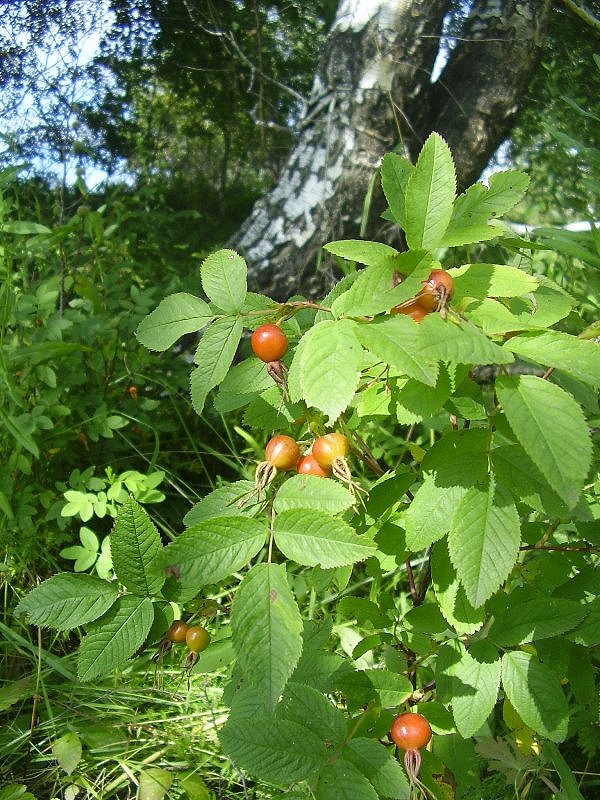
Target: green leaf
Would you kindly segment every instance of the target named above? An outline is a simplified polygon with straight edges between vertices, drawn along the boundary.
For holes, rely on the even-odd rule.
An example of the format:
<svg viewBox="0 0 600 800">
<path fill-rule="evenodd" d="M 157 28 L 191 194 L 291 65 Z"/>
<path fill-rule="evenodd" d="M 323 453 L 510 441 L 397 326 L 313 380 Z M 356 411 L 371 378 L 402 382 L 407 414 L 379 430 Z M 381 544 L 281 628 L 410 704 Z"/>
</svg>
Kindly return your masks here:
<svg viewBox="0 0 600 800">
<path fill-rule="evenodd" d="M 481 183 L 475 183 L 455 200 L 452 217 L 441 244 L 448 247 L 463 245 L 487 240 L 501 234 L 501 229 L 486 224 L 490 218 L 499 218 L 513 207 L 525 194 L 530 178 L 524 173 L 512 170 L 493 174 L 489 181 L 489 188 Z"/>
<path fill-rule="evenodd" d="M 215 409 L 221 413 L 226 413 L 246 405 L 258 394 L 273 386 L 273 380 L 267 370 L 265 363 L 257 358 L 249 358 L 231 368 L 220 386 L 214 401 Z"/>
<path fill-rule="evenodd" d="M 237 516 L 249 514 L 251 516 L 255 514 L 260 504 L 256 495 L 252 497 L 256 487 L 254 481 L 241 480 L 225 484 L 212 491 L 193 506 L 184 517 L 183 522 L 185 526 L 189 528 L 214 517 Z M 239 508 L 239 502 L 247 500 L 243 507 Z"/>
<path fill-rule="evenodd" d="M 313 778 L 324 763 L 327 755 L 324 744 L 311 730 L 292 721 L 278 719 L 268 714 L 255 713 L 251 718 L 231 717 L 219 733 L 219 738 L 225 751 L 238 767 L 263 780 L 279 785 L 286 785 Z"/>
<path fill-rule="evenodd" d="M 152 624 L 154 614 L 152 602 L 149 598 L 142 598 L 130 595 L 120 596 L 110 610 L 88 626 L 86 636 L 82 639 L 78 656 L 78 675 L 81 680 L 86 682 L 100 676 L 107 676 L 115 669 L 122 666 L 138 649 L 144 642 Z"/>
<path fill-rule="evenodd" d="M 391 212 L 396 221 L 404 230 L 406 226 L 406 205 L 405 198 L 408 181 L 415 168 L 408 159 L 395 153 L 387 153 L 382 160 L 381 173 L 382 187 Z"/>
<path fill-rule="evenodd" d="M 222 249 L 206 257 L 201 266 L 201 279 L 203 290 L 211 301 L 220 309 L 229 314 L 234 314 L 242 309 L 246 297 L 247 287 L 247 267 L 244 259 L 232 250 Z"/>
<path fill-rule="evenodd" d="M 589 432 L 582 410 L 573 398 L 556 385 L 535 376 L 524 375 L 520 376 L 500 376 L 496 382 L 497 395 L 510 425 L 518 441 L 549 483 L 570 508 L 575 505 L 590 465 L 592 452 Z"/>
<path fill-rule="evenodd" d="M 431 269 L 432 257 L 429 252 L 422 250 L 414 250 L 399 254 L 392 260 L 361 270 L 351 287 L 332 304 L 332 311 L 337 316 L 348 315 L 352 316 L 373 315 L 386 311 L 412 297 L 422 289 L 422 282 L 428 278 Z M 405 276 L 404 280 L 395 287 L 394 280 L 400 273 Z"/>
<path fill-rule="evenodd" d="M 367 678 L 374 690 L 382 707 L 393 709 L 403 704 L 410 697 L 414 690 L 408 678 L 404 675 L 385 669 L 373 669 L 361 670 L 359 674 Z"/>
<path fill-rule="evenodd" d="M 74 732 L 69 732 L 53 742 L 52 747 L 52 754 L 61 768 L 67 775 L 71 775 L 77 767 L 82 755 L 82 745 L 78 735 Z"/>
<path fill-rule="evenodd" d="M 517 559 L 520 542 L 520 527 L 519 518 L 515 505 L 504 490 L 490 479 L 487 486 L 476 486 L 467 491 L 456 509 L 448 539 L 450 557 L 471 604 L 478 608 L 499 588 L 509 575 Z"/>
<path fill-rule="evenodd" d="M 278 513 L 292 509 L 312 509 L 334 515 L 341 513 L 352 507 L 355 502 L 354 495 L 336 480 L 308 475 L 294 475 L 285 481 L 277 492 L 273 504 L 274 510 Z"/>
<path fill-rule="evenodd" d="M 376 266 L 380 264 L 389 264 L 391 259 L 399 253 L 396 249 L 386 244 L 364 240 L 355 240 L 350 239 L 331 242 L 324 245 L 323 249 L 332 254 L 349 261 L 353 261 L 370 266 Z"/>
<path fill-rule="evenodd" d="M 491 457 L 495 475 L 511 492 L 517 502 L 522 502 L 535 509 L 557 517 L 567 516 L 568 512 L 564 502 L 558 496 L 533 462 L 519 444 L 510 444 L 492 448 Z"/>
<path fill-rule="evenodd" d="M 408 180 L 405 196 L 406 207 L 405 214 L 406 221 L 405 230 L 407 243 L 410 249 L 420 248 L 431 249 L 438 247 L 451 219 L 456 188 L 456 178 L 452 156 L 448 145 L 438 133 L 432 133 L 425 142 L 419 156 L 414 170 Z"/>
<path fill-rule="evenodd" d="M 0 788 L 0 800 L 36 800 L 33 794 L 27 791 L 27 788 L 25 784 L 20 784 L 12 783 Z"/>
<path fill-rule="evenodd" d="M 456 726 L 463 739 L 471 737 L 481 728 L 491 713 L 496 703 L 501 678 L 501 661 L 497 650 L 489 642 L 482 641 L 473 643 L 468 652 L 460 643 L 460 660 L 451 667 L 450 673 L 454 680 L 451 705 Z"/>
<path fill-rule="evenodd" d="M 352 764 L 373 786 L 379 796 L 396 800 L 408 800 L 410 791 L 406 775 L 400 764 L 386 747 L 373 739 L 359 737 L 351 739 L 342 750 L 342 759 Z"/>
<path fill-rule="evenodd" d="M 409 378 L 402 378 L 398 380 L 395 388 L 392 392 L 393 411 L 399 424 L 412 424 L 434 416 L 441 411 L 452 392 L 451 379 L 447 368 L 444 364 L 441 369 L 435 386 L 424 385 L 420 382 Z"/>
<path fill-rule="evenodd" d="M 554 742 L 560 742 L 565 739 L 567 732 L 569 709 L 558 677 L 544 664 L 531 654 L 520 651 L 512 651 L 504 654 L 502 661 L 502 682 L 506 696 L 524 722 L 535 731 Z"/>
<path fill-rule="evenodd" d="M 480 629 L 486 619 L 486 612 L 485 605 L 475 609 L 466 596 L 465 591 L 450 560 L 446 540 L 435 543 L 432 550 L 431 559 L 432 581 L 435 593 L 441 612 L 450 625 L 460 634 L 471 634 Z"/>
<path fill-rule="evenodd" d="M 245 425 L 250 428 L 256 428 L 270 432 L 287 427 L 297 419 L 305 414 L 306 408 L 304 404 L 292 403 L 283 399 L 280 388 L 274 385 L 270 389 L 266 390 L 252 400 L 245 413 L 243 420 Z"/>
<path fill-rule="evenodd" d="M 489 263 L 472 263 L 450 271 L 455 283 L 455 293 L 453 302 L 457 303 L 465 297 L 480 300 L 490 297 L 494 298 L 498 297 L 507 298 L 524 296 L 535 291 L 539 285 L 539 279 L 518 268 L 505 265 Z"/>
<path fill-rule="evenodd" d="M 564 796 L 564 800 L 585 800 L 579 789 L 578 783 L 571 769 L 554 743 L 546 741 L 544 744 L 544 753 L 550 760 L 553 764 L 561 780 L 561 792 Z"/>
<path fill-rule="evenodd" d="M 307 404 L 321 410 L 329 419 L 330 423 L 334 422 L 350 403 L 358 386 L 363 358 L 363 351 L 355 334 L 355 323 L 348 320 L 326 320 L 312 327 L 302 338 L 302 345 L 300 367 L 300 378 L 303 396 Z"/>
<path fill-rule="evenodd" d="M 217 583 L 243 567 L 254 557 L 265 544 L 267 531 L 264 521 L 241 516 L 231 517 L 224 516 L 203 521 L 191 527 L 169 544 L 159 553 L 154 565 L 153 569 L 167 569 L 178 574 L 181 585 L 185 588 L 195 588 L 198 592 L 204 585 Z"/>
<path fill-rule="evenodd" d="M 489 339 L 474 326 L 464 321 L 443 320 L 440 314 L 432 313 L 427 315 L 418 327 L 419 335 L 419 347 L 413 356 L 424 361 L 438 360 L 451 361 L 461 364 L 505 364 L 512 363 L 514 359 L 512 355 Z"/>
<path fill-rule="evenodd" d="M 23 429 L 20 419 L 9 414 L 0 406 L 0 421 L 4 426 L 6 430 L 19 446 L 31 453 L 38 460 L 40 456 L 39 448 L 37 444 L 31 436 L 29 431 Z"/>
<path fill-rule="evenodd" d="M 346 719 L 343 713 L 337 708 L 320 692 L 312 687 L 292 681 L 288 681 L 283 696 L 276 710 L 276 716 L 304 726 L 313 732 L 323 743 L 340 745 L 346 737 Z"/>
<path fill-rule="evenodd" d="M 234 317 L 225 317 L 214 322 L 205 332 L 202 337 L 195 354 L 195 363 L 199 365 L 191 374 L 191 395 L 193 407 L 198 415 L 202 414 L 208 392 L 222 381 L 226 376 L 235 355 L 243 330 L 243 325 L 241 319 Z"/>
<path fill-rule="evenodd" d="M 407 547 L 414 553 L 425 549 L 448 533 L 456 509 L 467 492 L 465 486 L 455 485 L 437 485 L 436 478 L 433 474 L 427 476 L 422 484 L 415 494 L 408 509 L 404 515 Z"/>
<path fill-rule="evenodd" d="M 354 563 L 365 559 L 374 554 L 375 546 L 372 542 L 359 537 L 348 523 L 320 511 L 295 508 L 281 513 L 275 518 L 274 535 L 277 546 L 287 558 L 307 566 L 320 566 L 324 568 L 332 568 Z"/>
<path fill-rule="evenodd" d="M 356 331 L 357 336 L 363 345 L 375 356 L 400 373 L 430 386 L 435 386 L 438 375 L 438 366 L 436 358 L 422 358 L 415 352 L 420 345 L 421 340 L 418 326 L 404 314 L 367 324 L 359 326 Z"/>
<path fill-rule="evenodd" d="M 13 705 L 25 699 L 32 697 L 36 691 L 36 684 L 35 675 L 28 675 L 18 680 L 4 683 L 0 688 L 0 712 L 4 712 Z"/>
<path fill-rule="evenodd" d="M 378 800 L 378 795 L 369 780 L 354 766 L 345 759 L 341 759 L 327 765 L 321 770 L 314 794 L 315 800 Z"/>
<path fill-rule="evenodd" d="M 507 349 L 519 356 L 547 367 L 553 367 L 585 382 L 596 388 L 600 387 L 600 347 L 592 341 L 587 341 L 559 331 L 554 330 L 520 335 L 510 338 L 505 345 Z"/>
<path fill-rule="evenodd" d="M 27 594 L 20 602 L 15 610 L 16 614 L 27 614 L 30 623 L 44 627 L 49 627 L 59 630 L 67 630 L 91 622 L 104 614 L 113 604 L 117 597 L 117 585 L 93 576 L 82 574 L 61 573 L 51 577 Z"/>
<path fill-rule="evenodd" d="M 256 687 L 266 706 L 273 710 L 299 660 L 302 650 L 302 620 L 296 602 L 288 584 L 285 567 L 279 564 L 262 563 L 253 567 L 247 574 L 238 588 L 233 602 L 231 615 L 232 639 L 238 658 L 238 663 L 248 683 Z"/>
<path fill-rule="evenodd" d="M 496 615 L 488 634 L 491 641 L 503 646 L 517 645 L 560 635 L 573 628 L 581 622 L 587 613 L 586 607 L 573 600 L 550 597 L 542 597 L 530 599 L 523 599 L 518 589 L 508 596 L 508 607 L 501 613 Z"/>
<path fill-rule="evenodd" d="M 152 596 L 159 592 L 164 582 L 164 577 L 150 571 L 150 567 L 162 548 L 161 538 L 156 528 L 147 514 L 137 501 L 130 497 L 120 508 L 110 538 L 110 547 L 113 566 L 118 579 L 131 593 L 147 596 Z"/>
<path fill-rule="evenodd" d="M 206 303 L 201 299 L 184 292 L 171 295 L 163 299 L 155 310 L 141 320 L 136 331 L 136 336 L 139 342 L 147 348 L 156 351 L 164 351 L 174 344 L 179 338 L 186 334 L 200 331 L 210 322 L 214 314 Z"/>
<path fill-rule="evenodd" d="M 167 795 L 173 782 L 173 773 L 158 767 L 149 767 L 140 772 L 139 777 L 139 800 L 163 800 Z"/>
</svg>

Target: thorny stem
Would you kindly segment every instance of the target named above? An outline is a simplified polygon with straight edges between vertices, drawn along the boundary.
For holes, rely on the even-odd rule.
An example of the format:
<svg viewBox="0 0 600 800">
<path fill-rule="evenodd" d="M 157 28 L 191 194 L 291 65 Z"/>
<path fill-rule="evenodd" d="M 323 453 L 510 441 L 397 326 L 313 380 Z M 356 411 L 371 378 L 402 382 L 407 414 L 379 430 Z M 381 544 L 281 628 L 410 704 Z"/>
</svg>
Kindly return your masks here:
<svg viewBox="0 0 600 800">
<path fill-rule="evenodd" d="M 419 605 L 421 601 L 419 599 L 419 593 L 417 589 L 415 584 L 414 575 L 410 561 L 410 558 L 407 558 L 405 564 L 408 577 L 409 584 L 411 596 L 413 601 L 413 605 Z"/>
</svg>

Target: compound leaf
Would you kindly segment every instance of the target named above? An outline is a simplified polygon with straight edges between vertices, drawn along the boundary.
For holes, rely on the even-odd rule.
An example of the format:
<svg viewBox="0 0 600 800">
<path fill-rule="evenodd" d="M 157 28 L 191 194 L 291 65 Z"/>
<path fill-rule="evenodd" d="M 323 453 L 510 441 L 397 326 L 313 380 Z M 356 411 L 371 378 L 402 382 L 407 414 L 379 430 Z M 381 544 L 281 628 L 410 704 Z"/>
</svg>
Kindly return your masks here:
<svg viewBox="0 0 600 800">
<path fill-rule="evenodd" d="M 199 365 L 191 374 L 191 397 L 193 406 L 197 414 L 201 415 L 203 410 L 208 392 L 222 381 L 226 376 L 235 355 L 243 330 L 242 320 L 236 317 L 225 317 L 216 321 L 206 330 L 201 339 L 195 354 L 195 363 Z"/>
</svg>

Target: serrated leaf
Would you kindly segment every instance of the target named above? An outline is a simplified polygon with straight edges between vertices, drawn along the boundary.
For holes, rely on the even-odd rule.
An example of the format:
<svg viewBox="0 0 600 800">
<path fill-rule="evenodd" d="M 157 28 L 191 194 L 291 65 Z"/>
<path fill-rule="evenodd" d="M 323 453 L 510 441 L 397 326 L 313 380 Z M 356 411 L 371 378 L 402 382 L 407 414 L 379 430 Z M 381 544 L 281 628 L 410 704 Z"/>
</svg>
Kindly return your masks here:
<svg viewBox="0 0 600 800">
<path fill-rule="evenodd" d="M 253 481 L 241 480 L 220 486 L 198 501 L 193 507 L 183 518 L 184 525 L 189 528 L 214 517 L 249 515 L 254 515 L 260 503 L 255 493 L 256 486 Z M 240 503 L 246 500 L 245 504 L 240 509 Z"/>
<path fill-rule="evenodd" d="M 569 710 L 559 679 L 548 667 L 531 654 L 520 651 L 512 651 L 504 654 L 502 661 L 502 682 L 506 696 L 524 722 L 535 731 L 555 742 L 563 741 L 567 733 Z"/>
<path fill-rule="evenodd" d="M 535 509 L 557 517 L 566 517 L 569 513 L 566 504 L 557 495 L 539 470 L 524 450 L 519 444 L 511 444 L 493 448 L 491 452 L 491 458 L 495 475 L 511 492 L 517 502 L 522 502 Z"/>
<path fill-rule="evenodd" d="M 478 608 L 499 588 L 509 575 L 517 559 L 520 542 L 520 528 L 519 517 L 514 503 L 503 489 L 490 480 L 487 486 L 476 486 L 467 491 L 456 509 L 448 539 L 450 557 L 471 604 Z"/>
<path fill-rule="evenodd" d="M 486 619 L 486 610 L 484 605 L 476 609 L 467 599 L 464 588 L 460 582 L 448 554 L 447 541 L 436 542 L 432 550 L 431 559 L 432 581 L 436 597 L 442 614 L 449 624 L 460 634 L 471 634 L 480 629 Z"/>
<path fill-rule="evenodd" d="M 267 707 L 274 708 L 298 662 L 302 651 L 302 620 L 294 597 L 289 587 L 284 565 L 263 563 L 254 566 L 247 574 L 238 588 L 232 605 L 231 620 L 233 644 L 238 657 L 238 663 L 248 683 L 256 687 Z"/>
<path fill-rule="evenodd" d="M 404 703 L 412 693 L 414 689 L 408 678 L 404 675 L 385 669 L 368 669 L 360 671 L 360 675 L 367 678 L 370 684 L 373 688 L 383 708 L 396 708 Z"/>
<path fill-rule="evenodd" d="M 454 303 L 456 303 L 466 297 L 481 300 L 498 297 L 507 298 L 524 296 L 537 290 L 540 282 L 537 277 L 529 274 L 518 268 L 502 264 L 486 263 L 472 263 L 450 271 L 455 284 Z"/>
<path fill-rule="evenodd" d="M 538 274 L 537 279 L 540 284 L 532 298 L 526 298 L 516 297 L 507 299 L 506 303 L 510 311 L 522 324 L 519 328 L 529 329 L 536 328 L 549 328 L 566 317 L 575 305 L 575 300 L 562 289 L 544 276 Z"/>
<path fill-rule="evenodd" d="M 273 380 L 267 370 L 265 363 L 257 358 L 249 358 L 231 368 L 222 382 L 214 401 L 215 408 L 223 414 L 242 407 L 252 400 L 256 394 L 265 391 L 273 386 Z"/>
<path fill-rule="evenodd" d="M 596 388 L 600 387 L 600 347 L 592 341 L 584 340 L 566 333 L 551 330 L 537 333 L 524 334 L 510 338 L 504 346 L 517 355 L 547 367 L 553 367 L 585 382 Z"/>
<path fill-rule="evenodd" d="M 451 704 L 456 727 L 463 738 L 470 738 L 481 728 L 491 713 L 496 703 L 500 684 L 501 670 L 501 661 L 497 650 L 487 641 L 474 642 L 468 652 L 460 643 L 460 660 L 451 667 L 451 674 L 454 679 L 454 685 Z"/>
<path fill-rule="evenodd" d="M 359 384 L 363 355 L 362 348 L 355 334 L 355 324 L 349 320 L 326 320 L 312 327 L 302 338 L 303 348 L 301 353 L 300 378 L 303 396 L 307 404 L 321 410 L 329 419 L 330 423 L 334 422 L 350 403 Z"/>
<path fill-rule="evenodd" d="M 353 261 L 370 266 L 374 266 L 384 263 L 389 263 L 392 258 L 397 255 L 398 251 L 394 248 L 386 244 L 364 240 L 355 240 L 350 239 L 331 242 L 323 246 L 323 249 L 330 253 L 346 260 Z"/>
<path fill-rule="evenodd" d="M 312 687 L 292 681 L 288 681 L 283 696 L 276 710 L 276 716 L 281 719 L 285 719 L 304 726 L 313 732 L 322 742 L 340 745 L 346 737 L 346 719 L 343 713 L 337 708 L 320 692 Z"/>
<path fill-rule="evenodd" d="M 241 319 L 234 317 L 225 317 L 214 322 L 204 333 L 199 344 L 194 357 L 195 363 L 199 365 L 191 374 L 191 396 L 193 406 L 197 414 L 201 415 L 209 391 L 220 383 L 226 376 L 235 355 L 243 330 L 243 325 Z"/>
<path fill-rule="evenodd" d="M 396 800 L 408 800 L 410 793 L 410 789 L 406 775 L 400 764 L 386 747 L 379 742 L 373 739 L 358 737 L 350 740 L 346 745 L 342 753 L 343 760 L 350 762 L 373 786 L 379 796 Z"/>
<path fill-rule="evenodd" d="M 511 363 L 515 360 L 512 355 L 489 339 L 474 326 L 464 321 L 454 322 L 450 320 L 443 320 L 440 314 L 432 313 L 427 315 L 418 327 L 419 333 L 419 347 L 414 356 L 424 361 L 439 360 L 450 361 L 462 364 L 504 364 Z"/>
<path fill-rule="evenodd" d="M 274 528 L 274 536 L 277 546 L 286 557 L 306 566 L 319 566 L 329 568 L 347 565 L 363 560 L 374 554 L 375 546 L 372 542 L 358 536 L 350 525 L 342 520 L 316 510 L 295 508 L 281 513 L 276 517 Z"/>
<path fill-rule="evenodd" d="M 148 598 L 142 598 L 130 595 L 120 596 L 110 610 L 88 626 L 87 635 L 82 639 L 78 656 L 78 675 L 81 680 L 87 682 L 99 676 L 107 676 L 115 669 L 122 666 L 135 653 L 145 640 L 152 624 L 154 615 L 152 601 Z"/>
<path fill-rule="evenodd" d="M 69 732 L 53 742 L 52 747 L 52 753 L 61 768 L 67 775 L 71 775 L 77 767 L 82 755 L 82 745 L 78 735 L 74 732 Z"/>
<path fill-rule="evenodd" d="M 221 249 L 210 255 L 203 261 L 200 272 L 203 290 L 211 301 L 220 309 L 231 314 L 238 312 L 242 309 L 246 297 L 247 287 L 247 268 L 245 260 L 233 250 Z"/>
<path fill-rule="evenodd" d="M 456 178 L 453 160 L 449 147 L 442 137 L 436 133 L 432 133 L 426 141 L 420 153 L 414 170 L 408 179 L 405 196 L 406 207 L 405 214 L 405 230 L 407 243 L 410 249 L 420 248 L 431 249 L 438 247 L 451 219 L 456 188 Z"/>
<path fill-rule="evenodd" d="M 186 334 L 200 331 L 212 320 L 214 314 L 206 303 L 201 299 L 184 292 L 171 295 L 163 299 L 155 310 L 141 320 L 136 331 L 136 337 L 141 344 L 151 350 L 158 351 L 164 351 L 174 344 L 179 338 Z"/>
<path fill-rule="evenodd" d="M 274 385 L 253 399 L 246 410 L 243 420 L 245 425 L 250 428 L 256 428 L 270 432 L 287 427 L 297 419 L 305 414 L 306 410 L 305 404 L 295 403 L 283 399 L 280 388 Z"/>
<path fill-rule="evenodd" d="M 406 227 L 406 205 L 405 198 L 408 181 L 414 171 L 415 167 L 407 158 L 395 153 L 387 153 L 382 160 L 381 173 L 382 187 L 391 212 L 394 218 L 403 229 Z"/>
<path fill-rule="evenodd" d="M 315 800 L 378 800 L 378 796 L 372 784 L 356 767 L 344 759 L 342 759 L 326 765 L 321 771 L 314 793 Z"/>
<path fill-rule="evenodd" d="M 20 602 L 15 610 L 15 614 L 27 614 L 30 623 L 44 627 L 49 627 L 62 631 L 89 623 L 104 614 L 116 601 L 118 589 L 117 585 L 94 576 L 81 574 L 61 573 L 51 577 L 27 594 Z"/>
<path fill-rule="evenodd" d="M 542 597 L 522 600 L 518 590 L 509 596 L 509 603 L 502 613 L 496 615 L 488 634 L 491 641 L 503 646 L 516 645 L 561 635 L 578 625 L 588 613 L 586 607 L 573 600 L 550 597 Z"/>
<path fill-rule="evenodd" d="M 392 410 L 400 424 L 412 424 L 433 416 L 440 412 L 442 408 L 452 393 L 452 386 L 448 370 L 445 365 L 441 366 L 435 386 L 424 385 L 420 382 L 409 378 L 399 379 L 396 386 L 392 391 Z"/>
<path fill-rule="evenodd" d="M 219 738 L 225 751 L 239 768 L 277 785 L 285 785 L 314 778 L 324 762 L 327 754 L 323 743 L 314 733 L 307 728 L 291 721 L 281 720 L 266 714 L 256 713 L 250 718 L 231 718 L 219 732 Z"/>
<path fill-rule="evenodd" d="M 493 238 L 501 233 L 501 229 L 485 224 L 492 218 L 499 218 L 513 207 L 525 194 L 529 181 L 527 174 L 512 170 L 493 174 L 489 181 L 489 188 L 481 183 L 476 183 L 471 186 L 455 200 L 451 219 L 442 241 L 442 246 L 450 247 L 468 244 Z"/>
<path fill-rule="evenodd" d="M 455 511 L 467 492 L 465 486 L 455 485 L 437 485 L 434 473 L 426 477 L 423 483 L 417 491 L 409 507 L 404 516 L 406 535 L 406 544 L 414 553 L 426 548 L 444 536 L 450 529 Z"/>
<path fill-rule="evenodd" d="M 285 481 L 276 494 L 273 504 L 274 510 L 278 513 L 288 510 L 301 508 L 317 510 L 334 515 L 342 512 L 352 507 L 355 502 L 354 497 L 350 491 L 337 481 L 331 479 L 308 475 L 295 475 Z"/>
<path fill-rule="evenodd" d="M 153 569 L 167 569 L 176 573 L 182 586 L 186 588 L 195 588 L 199 591 L 204 585 L 217 583 L 244 566 L 256 555 L 265 543 L 267 531 L 264 521 L 241 516 L 219 517 L 203 521 L 189 528 L 161 551 L 155 561 Z"/>
<path fill-rule="evenodd" d="M 356 335 L 361 342 L 372 354 L 403 374 L 429 386 L 434 386 L 437 380 L 439 367 L 436 358 L 422 358 L 415 352 L 420 345 L 420 339 L 419 328 L 406 316 L 401 315 L 360 326 L 356 329 Z"/>
<path fill-rule="evenodd" d="M 337 299 L 332 306 L 332 311 L 336 316 L 347 315 L 355 316 L 364 315 L 373 315 L 386 311 L 410 298 L 414 297 L 422 288 L 422 284 L 428 277 L 431 269 L 432 257 L 428 251 L 420 250 L 412 250 L 400 254 L 386 262 L 361 270 L 349 290 Z M 394 276 L 401 273 L 405 280 L 394 286 Z"/>
<path fill-rule="evenodd" d="M 119 581 L 131 592 L 149 597 L 158 593 L 164 582 L 164 577 L 150 571 L 150 567 L 162 548 L 161 538 L 155 526 L 145 511 L 136 500 L 131 497 L 120 508 L 110 538 L 110 548 L 113 566 Z"/>
<path fill-rule="evenodd" d="M 591 440 L 582 410 L 573 398 L 556 385 L 535 376 L 522 375 L 518 376 L 500 376 L 496 382 L 496 392 L 507 419 L 518 441 L 549 483 L 569 507 L 574 507 L 591 462 Z"/>
</svg>

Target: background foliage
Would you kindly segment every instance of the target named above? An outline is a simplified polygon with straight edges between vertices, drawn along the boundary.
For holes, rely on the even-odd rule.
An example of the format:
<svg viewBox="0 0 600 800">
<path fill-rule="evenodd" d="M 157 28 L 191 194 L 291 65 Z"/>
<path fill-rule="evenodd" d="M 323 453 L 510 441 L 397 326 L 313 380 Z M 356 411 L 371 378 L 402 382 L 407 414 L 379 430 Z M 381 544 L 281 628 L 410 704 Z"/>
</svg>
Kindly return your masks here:
<svg viewBox="0 0 600 800">
<path fill-rule="evenodd" d="M 87 3 L 46 4 L 30 1 L 4 7 L 3 118 L 19 120 L 5 131 L 4 169 L 0 176 L 0 377 L 3 401 L 0 410 L 0 536 L 3 597 L 0 708 L 3 713 L 0 783 L 23 785 L 35 796 L 133 797 L 162 796 L 156 786 L 172 780 L 171 797 L 282 796 L 265 784 L 253 785 L 223 754 L 214 732 L 225 720 L 221 679 L 231 652 L 225 620 L 231 609 L 237 563 L 208 585 L 209 602 L 189 600 L 184 612 L 223 633 L 209 658 L 188 676 L 181 672 L 181 652 L 156 653 L 173 610 L 165 601 L 145 651 L 106 680 L 83 684 L 77 679 L 75 632 L 37 629 L 13 612 L 28 590 L 57 571 L 98 580 L 112 573 L 107 535 L 132 494 L 150 515 L 164 545 L 174 539 L 187 512 L 187 527 L 214 515 L 211 501 L 247 491 L 270 430 L 259 409 L 241 411 L 248 378 L 229 378 L 199 417 L 189 400 L 189 350 L 196 342 L 191 328 L 181 345 L 162 354 L 150 353 L 133 336 L 141 320 L 168 294 L 198 291 L 199 263 L 237 227 L 256 198 L 270 185 L 294 135 L 294 125 L 310 87 L 315 62 L 335 10 L 335 3 L 197 4 L 192 27 L 183 3 L 114 3 L 98 59 L 78 64 L 82 32 L 99 29 Z M 596 231 L 572 232 L 548 226 L 598 218 L 598 73 L 593 58 L 598 41 L 561 7 L 555 11 L 544 58 L 509 149 L 511 162 L 531 175 L 527 196 L 510 215 L 532 230 L 532 245 L 524 247 L 518 231 L 490 243 L 472 242 L 444 253 L 447 268 L 473 262 L 514 263 L 567 289 L 576 302 L 557 327 L 562 334 L 597 336 L 600 250 Z M 439 736 L 439 758 L 463 765 L 462 793 L 478 790 L 483 797 L 512 797 L 515 781 L 522 796 L 549 796 L 542 775 L 560 785 L 556 797 L 594 796 L 598 777 L 590 773 L 598 745 L 596 656 L 576 675 L 583 644 L 574 642 L 568 673 L 579 706 L 570 722 L 568 742 L 540 757 L 519 709 L 506 699 L 496 721 L 502 733 L 513 731 L 515 744 L 479 743 L 477 752 Z M 354 656 L 370 668 L 369 650 L 355 650 L 361 639 L 385 648 L 385 613 L 374 604 L 380 595 L 409 596 L 408 573 L 367 560 L 351 578 L 344 564 L 324 568 L 309 566 L 292 574 L 293 595 L 310 620 L 334 613 L 337 653 L 322 653 L 323 659 Z M 447 422 L 409 419 L 368 421 L 365 435 L 374 456 L 389 469 L 418 463 Z M 554 587 L 565 565 L 558 552 L 530 574 L 540 584 Z M 333 418 L 341 399 L 302 383 L 312 402 Z M 449 664 L 439 703 L 453 692 L 455 651 L 446 643 L 437 656 Z M 577 400 L 595 420 L 598 411 L 595 391 L 578 387 Z M 435 640 L 438 617 L 416 621 L 410 642 L 418 649 L 421 624 Z M 455 700 L 452 707 L 460 732 L 469 737 L 469 710 Z M 311 312 L 303 311 L 289 323 L 290 336 L 308 330 Z M 318 701 L 300 689 L 286 697 L 288 709 Z M 573 554 L 568 567 L 595 575 L 592 562 Z M 561 654 L 544 640 L 536 646 L 554 667 Z M 62 71 L 44 70 L 44 57 L 59 52 Z M 32 87 L 35 112 L 19 105 L 20 93 Z M 106 168 L 110 180 L 95 187 L 91 166 Z M 362 693 L 347 680 L 343 689 L 359 708 Z M 408 525 L 415 542 L 422 542 L 416 510 Z M 357 463 L 356 478 L 369 484 L 374 478 Z M 342 268 L 351 276 L 356 265 L 339 253 Z M 532 519 L 527 530 L 533 544 L 540 530 Z M 503 631 L 504 641 L 511 648 L 519 633 Z M 484 654 L 472 669 L 486 670 Z M 250 354 L 245 339 L 237 358 Z M 372 491 L 373 514 L 377 514 L 377 491 Z M 483 772 L 484 761 L 501 772 Z M 398 654 L 387 650 L 388 668 Z M 511 664 L 516 685 L 520 663 Z M 415 565 L 421 579 L 426 565 Z"/>
</svg>

